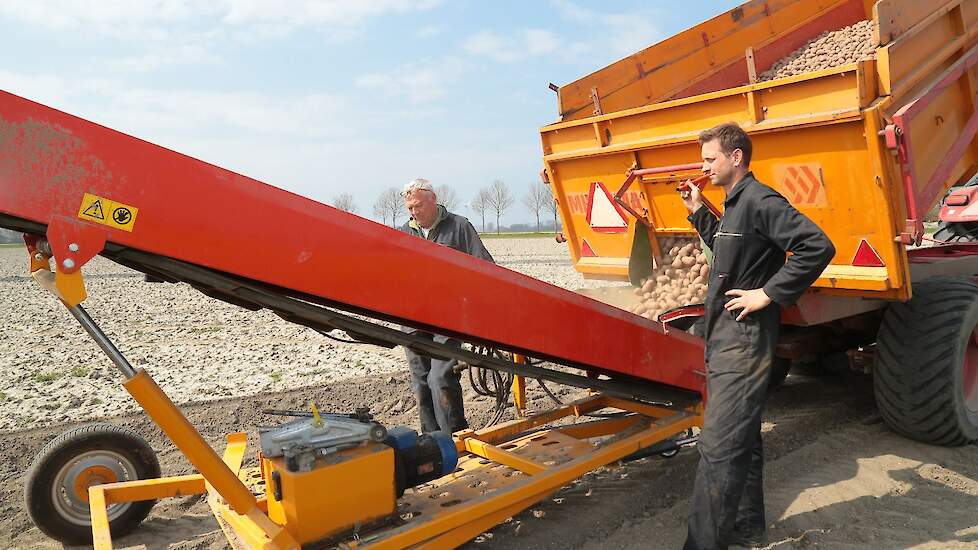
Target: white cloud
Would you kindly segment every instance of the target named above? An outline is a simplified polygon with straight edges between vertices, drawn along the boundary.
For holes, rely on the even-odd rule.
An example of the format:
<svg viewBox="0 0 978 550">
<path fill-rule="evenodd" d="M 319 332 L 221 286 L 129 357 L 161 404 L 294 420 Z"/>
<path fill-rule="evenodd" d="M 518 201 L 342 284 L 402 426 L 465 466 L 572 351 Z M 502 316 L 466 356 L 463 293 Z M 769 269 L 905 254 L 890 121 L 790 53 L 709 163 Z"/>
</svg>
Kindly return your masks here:
<svg viewBox="0 0 978 550">
<path fill-rule="evenodd" d="M 265 23 L 283 24 L 291 27 L 332 25 L 341 26 L 354 25 L 367 18 L 390 14 L 430 9 L 438 4 L 440 0 L 379 0 L 361 1 L 339 0 L 279 0 L 275 2 L 264 0 L 224 0 L 227 10 L 223 17 L 224 21 L 232 24 Z"/>
<path fill-rule="evenodd" d="M 620 13 L 597 11 L 584 8 L 568 0 L 551 0 L 551 4 L 555 7 L 563 18 L 599 30 L 592 35 L 601 37 L 600 41 L 596 40 L 579 40 L 568 45 L 567 51 L 575 54 L 606 52 L 606 57 L 620 57 L 631 54 L 650 46 L 665 37 L 649 13 Z"/>
<path fill-rule="evenodd" d="M 470 36 L 463 44 L 463 49 L 470 54 L 489 58 L 502 63 L 518 62 L 537 56 L 548 56 L 564 61 L 574 61 L 585 56 L 592 59 L 605 59 L 609 61 L 634 53 L 651 45 L 664 37 L 655 21 L 651 11 L 620 13 L 587 9 L 567 0 L 551 0 L 552 4 L 562 18 L 584 29 L 576 31 L 574 35 L 561 37 L 554 31 L 536 28 L 527 28 L 505 34 L 490 30 L 482 30 Z"/>
<path fill-rule="evenodd" d="M 217 6 L 207 2 L 190 2 L 186 0 L 94 0 L 84 1 L 62 0 L 37 0 L 19 1 L 15 0 L 0 3 L 0 16 L 16 20 L 28 25 L 53 30 L 81 30 L 90 34 L 98 34 L 133 40 L 160 40 L 168 38 L 169 32 L 162 27 L 183 21 L 193 21 L 203 17 L 214 16 L 217 12 Z"/>
<path fill-rule="evenodd" d="M 6 0 L 0 3 L 0 16 L 32 26 L 57 30 L 76 30 L 130 40 L 164 40 L 182 32 L 178 25 L 186 27 L 219 27 L 223 25 L 238 27 L 253 27 L 263 34 L 279 34 L 302 27 L 334 28 L 343 33 L 370 18 L 431 9 L 439 4 L 441 0 L 378 0 L 362 1 L 340 0 L 225 0 L 205 1 L 183 0 Z"/>
<path fill-rule="evenodd" d="M 413 103 L 423 103 L 445 97 L 456 82 L 468 69 L 468 65 L 458 58 L 450 57 L 437 60 L 406 64 L 389 71 L 364 74 L 354 80 L 357 86 L 370 92 L 389 97 L 402 97 Z"/>
<path fill-rule="evenodd" d="M 557 50 L 560 45 L 560 40 L 553 32 L 541 29 L 523 29 L 509 36 L 502 35 L 490 30 L 483 30 L 469 37 L 462 46 L 470 54 L 485 56 L 500 62 L 512 62 L 521 60 L 529 57 L 551 53 Z"/>
<path fill-rule="evenodd" d="M 417 30 L 415 36 L 419 38 L 429 38 L 441 34 L 444 30 L 441 26 L 435 25 L 427 25 Z"/>
<path fill-rule="evenodd" d="M 101 64 L 114 71 L 129 72 L 151 72 L 161 68 L 172 66 L 215 65 L 223 62 L 222 56 L 199 45 L 186 44 L 173 47 L 157 48 L 144 53 L 108 60 Z"/>
</svg>

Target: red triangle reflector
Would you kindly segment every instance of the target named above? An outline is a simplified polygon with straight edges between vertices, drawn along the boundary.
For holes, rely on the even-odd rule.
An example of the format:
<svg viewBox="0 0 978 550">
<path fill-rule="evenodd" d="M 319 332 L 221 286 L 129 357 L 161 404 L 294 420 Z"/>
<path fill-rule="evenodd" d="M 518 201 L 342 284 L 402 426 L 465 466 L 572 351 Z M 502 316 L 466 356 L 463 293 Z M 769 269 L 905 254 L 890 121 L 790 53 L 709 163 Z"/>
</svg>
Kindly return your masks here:
<svg viewBox="0 0 978 550">
<path fill-rule="evenodd" d="M 852 266 L 869 267 L 885 267 L 884 263 L 879 255 L 866 239 L 862 239 L 857 249 L 852 262 Z"/>
<path fill-rule="evenodd" d="M 591 247 L 587 242 L 587 241 L 582 239 L 581 253 L 581 257 L 597 257 L 597 255 Z"/>
</svg>

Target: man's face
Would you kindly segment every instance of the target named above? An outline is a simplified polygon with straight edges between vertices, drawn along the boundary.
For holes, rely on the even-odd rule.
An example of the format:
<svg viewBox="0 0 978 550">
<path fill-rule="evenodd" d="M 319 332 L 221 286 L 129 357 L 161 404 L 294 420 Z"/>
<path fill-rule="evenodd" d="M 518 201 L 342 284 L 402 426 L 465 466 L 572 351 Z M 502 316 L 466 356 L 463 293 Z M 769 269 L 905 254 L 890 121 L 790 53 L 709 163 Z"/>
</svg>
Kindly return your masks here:
<svg viewBox="0 0 978 550">
<path fill-rule="evenodd" d="M 743 153 L 740 149 L 736 149 L 729 154 L 724 153 L 718 140 L 712 140 L 702 144 L 703 173 L 709 175 L 712 185 L 725 186 L 734 184 L 737 170 L 743 160 Z"/>
<path fill-rule="evenodd" d="M 437 202 L 435 194 L 429 191 L 423 190 L 419 190 L 411 193 L 405 199 L 405 207 L 418 224 L 424 228 L 430 228 L 434 223 L 437 216 Z"/>
</svg>

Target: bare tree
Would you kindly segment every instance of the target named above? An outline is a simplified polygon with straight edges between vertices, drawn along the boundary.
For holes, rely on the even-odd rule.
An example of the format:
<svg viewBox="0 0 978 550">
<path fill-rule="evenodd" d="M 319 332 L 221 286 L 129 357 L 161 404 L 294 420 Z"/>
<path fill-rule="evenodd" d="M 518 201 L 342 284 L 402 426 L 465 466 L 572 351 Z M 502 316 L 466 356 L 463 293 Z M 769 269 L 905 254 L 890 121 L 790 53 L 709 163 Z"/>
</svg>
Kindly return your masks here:
<svg viewBox="0 0 978 550">
<path fill-rule="evenodd" d="M 540 212 L 546 207 L 547 203 L 552 202 L 550 192 L 540 183 L 535 183 L 531 182 L 527 193 L 523 198 L 523 203 L 527 206 L 530 211 L 534 213 L 536 220 L 536 231 L 540 233 Z"/>
<path fill-rule="evenodd" d="M 554 221 L 554 231 L 557 232 L 558 230 L 558 204 L 556 200 L 552 197 L 552 193 L 547 194 L 548 199 L 543 206 L 543 210 L 550 213 L 553 217 Z"/>
<path fill-rule="evenodd" d="M 488 196 L 490 192 L 485 188 L 481 188 L 478 192 L 475 198 L 471 201 L 470 208 L 481 217 L 481 222 L 482 232 L 486 233 L 486 212 L 490 209 Z"/>
<path fill-rule="evenodd" d="M 343 193 L 333 198 L 333 206 L 338 209 L 351 213 L 356 214 L 358 210 L 352 195 L 348 193 Z"/>
<path fill-rule="evenodd" d="M 487 198 L 489 209 L 495 212 L 496 216 L 496 233 L 499 233 L 500 225 L 499 221 L 502 214 L 514 203 L 514 199 L 507 185 L 501 180 L 495 180 L 487 190 Z"/>
<path fill-rule="evenodd" d="M 387 224 L 389 218 L 393 227 L 397 227 L 397 217 L 404 213 L 405 209 L 402 195 L 396 188 L 390 187 L 381 193 L 375 201 L 373 205 L 373 211 L 374 215 L 380 218 L 383 224 Z"/>
<path fill-rule="evenodd" d="M 387 210 L 385 207 L 385 193 L 383 193 L 377 197 L 373 204 L 372 209 L 373 214 L 376 218 L 380 219 L 383 224 L 387 225 L 387 219 L 388 215 Z"/>
<path fill-rule="evenodd" d="M 438 203 L 444 206 L 449 212 L 456 212 L 459 206 L 459 199 L 457 194 L 452 187 L 443 184 L 435 187 L 434 191 L 438 199 Z"/>
</svg>

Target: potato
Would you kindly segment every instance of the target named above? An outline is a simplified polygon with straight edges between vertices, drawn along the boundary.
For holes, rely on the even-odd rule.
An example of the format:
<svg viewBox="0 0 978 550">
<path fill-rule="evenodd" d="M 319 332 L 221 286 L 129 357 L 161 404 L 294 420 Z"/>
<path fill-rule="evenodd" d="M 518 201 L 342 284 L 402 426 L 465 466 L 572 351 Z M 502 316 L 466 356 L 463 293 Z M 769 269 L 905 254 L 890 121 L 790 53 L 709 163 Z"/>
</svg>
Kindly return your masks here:
<svg viewBox="0 0 978 550">
<path fill-rule="evenodd" d="M 681 258 L 681 261 L 682 265 L 688 267 L 694 265 L 696 262 L 696 258 L 692 256 L 686 256 Z"/>
<path fill-rule="evenodd" d="M 671 258 L 675 258 L 678 254 L 681 248 L 677 246 L 673 246 L 669 251 L 669 255 Z"/>
<path fill-rule="evenodd" d="M 644 292 L 651 292 L 656 285 L 656 281 L 650 278 L 650 279 L 645 280 L 641 286 L 640 290 Z"/>
<path fill-rule="evenodd" d="M 686 259 L 680 256 L 677 256 L 673 261 L 671 264 L 671 268 L 677 269 L 683 266 L 683 260 Z"/>
<path fill-rule="evenodd" d="M 873 57 L 875 49 L 872 39 L 872 21 L 864 20 L 842 29 L 823 33 L 809 41 L 774 64 L 758 77 L 761 82 L 834 67 Z"/>
</svg>

